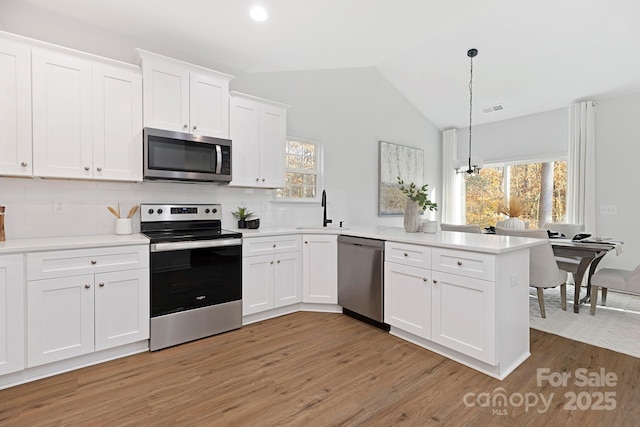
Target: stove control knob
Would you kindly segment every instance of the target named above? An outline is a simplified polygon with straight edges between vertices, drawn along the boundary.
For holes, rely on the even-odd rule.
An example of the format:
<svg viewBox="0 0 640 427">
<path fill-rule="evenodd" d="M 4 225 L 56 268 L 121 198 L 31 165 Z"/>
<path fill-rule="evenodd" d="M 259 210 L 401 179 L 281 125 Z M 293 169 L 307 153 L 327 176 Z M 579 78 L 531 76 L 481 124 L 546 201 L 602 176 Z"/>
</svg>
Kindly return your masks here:
<svg viewBox="0 0 640 427">
<path fill-rule="evenodd" d="M 213 208 L 212 211 L 212 213 L 217 213 L 218 212 L 216 208 Z"/>
<path fill-rule="evenodd" d="M 149 209 L 148 212 L 148 214 L 153 214 L 154 212 L 154 210 L 153 209 Z"/>
<path fill-rule="evenodd" d="M 158 209 L 157 212 L 158 214 L 162 214 L 163 212 L 163 210 L 162 209 Z"/>
<path fill-rule="evenodd" d="M 210 209 L 206 208 L 205 211 L 205 212 L 207 215 L 210 211 Z"/>
</svg>

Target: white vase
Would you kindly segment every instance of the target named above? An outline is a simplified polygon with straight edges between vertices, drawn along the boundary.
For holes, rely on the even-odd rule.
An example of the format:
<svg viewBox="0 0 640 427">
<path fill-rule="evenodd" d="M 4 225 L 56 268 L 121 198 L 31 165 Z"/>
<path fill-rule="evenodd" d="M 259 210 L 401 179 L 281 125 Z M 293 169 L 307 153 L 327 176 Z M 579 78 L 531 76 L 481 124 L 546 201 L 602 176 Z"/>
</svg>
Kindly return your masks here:
<svg viewBox="0 0 640 427">
<path fill-rule="evenodd" d="M 404 219 L 404 230 L 407 232 L 417 232 L 421 230 L 422 223 L 421 216 L 422 212 L 419 210 L 418 203 L 408 198 L 405 206 Z"/>
<path fill-rule="evenodd" d="M 525 222 L 519 218 L 515 217 L 510 217 L 502 222 L 501 227 L 512 229 L 525 229 Z"/>
<path fill-rule="evenodd" d="M 429 220 L 423 220 L 422 223 L 421 227 L 421 231 L 424 233 L 429 233 L 433 234 L 437 232 L 438 228 L 438 222 L 434 220 L 435 221 Z"/>
</svg>

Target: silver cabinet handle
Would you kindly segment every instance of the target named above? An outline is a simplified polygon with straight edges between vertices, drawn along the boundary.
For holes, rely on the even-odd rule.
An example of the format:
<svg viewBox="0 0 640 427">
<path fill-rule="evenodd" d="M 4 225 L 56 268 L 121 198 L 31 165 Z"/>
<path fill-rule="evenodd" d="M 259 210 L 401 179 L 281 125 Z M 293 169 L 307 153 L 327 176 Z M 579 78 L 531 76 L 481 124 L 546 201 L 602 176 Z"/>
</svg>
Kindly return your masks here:
<svg viewBox="0 0 640 427">
<path fill-rule="evenodd" d="M 281 261 L 279 260 L 277 260 L 278 265 Z"/>
<path fill-rule="evenodd" d="M 197 128 L 197 127 L 195 124 L 193 127 L 193 130 L 196 130 Z"/>
<path fill-rule="evenodd" d="M 184 124 L 183 127 L 185 129 L 189 128 L 188 127 L 188 124 Z"/>
<path fill-rule="evenodd" d="M 91 286 L 89 284 L 85 284 L 84 287 L 85 289 L 89 289 Z"/>
<path fill-rule="evenodd" d="M 275 244 L 273 244 L 273 248 L 276 248 L 277 245 Z"/>
<path fill-rule="evenodd" d="M 423 281 L 426 282 L 429 280 L 425 277 L 424 279 L 423 277 Z"/>
<path fill-rule="evenodd" d="M 259 182 L 259 178 L 256 178 L 256 182 Z"/>
<path fill-rule="evenodd" d="M 103 283 L 99 283 L 99 287 L 101 287 L 101 288 L 105 286 L 105 284 Z"/>
<path fill-rule="evenodd" d="M 406 257 L 408 257 L 408 253 L 405 252 L 404 255 Z"/>
<path fill-rule="evenodd" d="M 274 263 L 274 261 L 271 261 L 270 264 L 273 265 Z"/>
<path fill-rule="evenodd" d="M 90 169 L 90 167 L 89 166 L 85 166 L 84 169 L 85 171 L 89 171 Z"/>
<path fill-rule="evenodd" d="M 460 266 L 462 266 L 462 262 L 461 261 L 457 261 L 457 265 Z"/>
<path fill-rule="evenodd" d="M 100 172 L 102 171 L 102 168 L 101 167 L 97 167 L 97 171 Z"/>
<path fill-rule="evenodd" d="M 98 264 L 97 263 L 97 260 L 91 260 L 91 264 L 94 265 Z"/>
<path fill-rule="evenodd" d="M 308 241 L 303 242 L 306 244 L 308 244 Z"/>
<path fill-rule="evenodd" d="M 433 283 L 436 284 L 439 282 L 435 279 L 433 279 Z"/>
<path fill-rule="evenodd" d="M 21 162 L 21 165 L 22 167 L 26 167 L 28 165 L 27 162 Z"/>
<path fill-rule="evenodd" d="M 265 182 L 265 178 L 262 178 L 262 182 Z"/>
</svg>

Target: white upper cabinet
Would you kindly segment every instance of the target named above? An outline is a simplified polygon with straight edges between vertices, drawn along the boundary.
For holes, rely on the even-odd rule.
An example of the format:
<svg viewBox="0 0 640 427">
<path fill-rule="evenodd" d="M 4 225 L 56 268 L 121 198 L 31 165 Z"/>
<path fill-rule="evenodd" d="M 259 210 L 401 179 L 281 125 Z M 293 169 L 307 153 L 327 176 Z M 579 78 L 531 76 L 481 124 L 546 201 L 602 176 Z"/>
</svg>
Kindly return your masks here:
<svg viewBox="0 0 640 427">
<path fill-rule="evenodd" d="M 142 181 L 142 79 L 139 70 L 126 69 L 100 64 L 94 64 L 93 72 L 93 178 L 109 180 Z"/>
<path fill-rule="evenodd" d="M 138 53 L 142 61 L 143 74 L 144 114 L 144 126 L 148 127 L 222 138 L 229 138 L 229 82 L 233 76 L 211 70 L 153 53 L 138 49 Z"/>
<path fill-rule="evenodd" d="M 32 57 L 33 63 L 33 139 L 34 175 L 47 177 L 88 178 L 92 177 L 92 100 L 91 96 L 92 86 L 92 68 L 89 60 L 62 53 L 40 49 L 33 49 Z"/>
<path fill-rule="evenodd" d="M 0 171 L 1 175 L 32 176 L 32 142 L 31 119 L 31 57 L 30 46 L 9 40 L 0 39 Z"/>
<path fill-rule="evenodd" d="M 281 188 L 285 186 L 285 170 L 286 114 L 287 106 L 285 105 L 243 94 L 232 92 L 230 103 L 230 137 L 232 141 L 232 180 L 229 186 L 272 188 Z"/>
<path fill-rule="evenodd" d="M 142 88 L 141 73 L 137 67 L 124 64 L 113 65 L 73 54 L 38 48 L 33 48 L 32 53 L 33 81 L 33 175 L 47 177 L 134 181 L 142 181 Z"/>
</svg>

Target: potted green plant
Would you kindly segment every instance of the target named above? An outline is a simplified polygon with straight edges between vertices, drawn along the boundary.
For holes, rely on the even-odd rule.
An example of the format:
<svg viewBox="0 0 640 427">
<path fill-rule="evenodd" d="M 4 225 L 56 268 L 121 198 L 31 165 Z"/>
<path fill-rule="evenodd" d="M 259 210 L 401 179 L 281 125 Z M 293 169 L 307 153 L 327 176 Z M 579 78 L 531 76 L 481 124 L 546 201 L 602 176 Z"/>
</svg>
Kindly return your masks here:
<svg viewBox="0 0 640 427">
<path fill-rule="evenodd" d="M 238 228 L 241 229 L 246 228 L 246 221 L 255 215 L 253 214 L 255 213 L 250 212 L 248 208 L 246 207 L 239 207 L 238 206 L 237 211 L 231 212 L 234 218 L 238 220 Z"/>
<path fill-rule="evenodd" d="M 428 196 L 428 184 L 426 184 L 421 187 L 416 186 L 413 182 L 406 184 L 399 176 L 397 177 L 399 188 L 407 197 L 407 202 L 405 206 L 404 221 L 404 229 L 408 232 L 416 232 L 420 231 L 422 224 L 421 215 L 426 210 L 433 211 L 437 211 L 437 204 L 431 201 Z"/>
</svg>

